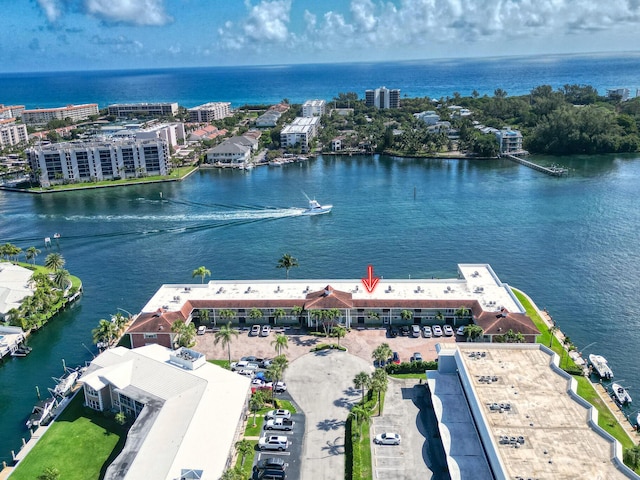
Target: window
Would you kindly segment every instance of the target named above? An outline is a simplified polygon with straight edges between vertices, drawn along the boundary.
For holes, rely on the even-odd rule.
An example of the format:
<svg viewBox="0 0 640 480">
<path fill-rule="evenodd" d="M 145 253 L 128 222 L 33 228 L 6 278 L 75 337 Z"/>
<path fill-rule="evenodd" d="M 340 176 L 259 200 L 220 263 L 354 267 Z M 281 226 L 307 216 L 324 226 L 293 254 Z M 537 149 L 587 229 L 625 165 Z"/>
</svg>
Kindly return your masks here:
<svg viewBox="0 0 640 480">
<path fill-rule="evenodd" d="M 157 334 L 145 333 L 144 335 L 144 339 L 157 339 Z"/>
</svg>

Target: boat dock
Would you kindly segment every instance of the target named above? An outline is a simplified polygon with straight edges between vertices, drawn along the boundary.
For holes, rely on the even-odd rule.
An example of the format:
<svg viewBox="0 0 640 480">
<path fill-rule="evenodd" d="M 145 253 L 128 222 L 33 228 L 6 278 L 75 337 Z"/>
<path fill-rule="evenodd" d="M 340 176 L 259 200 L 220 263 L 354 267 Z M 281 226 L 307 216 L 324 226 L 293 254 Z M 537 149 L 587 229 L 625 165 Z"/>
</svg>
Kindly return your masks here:
<svg viewBox="0 0 640 480">
<path fill-rule="evenodd" d="M 563 176 L 568 174 L 568 170 L 569 169 L 557 166 L 546 167 L 535 163 L 517 156 L 510 154 L 503 154 L 503 156 L 515 162 L 546 174 L 553 176 Z"/>
<path fill-rule="evenodd" d="M 610 395 L 605 386 L 601 383 L 597 383 L 591 382 L 594 388 L 603 402 L 615 417 L 622 428 L 632 441 L 636 445 L 640 443 L 640 437 L 638 432 L 632 422 L 624 413 L 619 406 Z"/>
<path fill-rule="evenodd" d="M 25 335 L 21 328 L 12 326 L 0 326 L 0 359 L 11 355 L 18 350 L 22 343 L 25 339 Z"/>
</svg>

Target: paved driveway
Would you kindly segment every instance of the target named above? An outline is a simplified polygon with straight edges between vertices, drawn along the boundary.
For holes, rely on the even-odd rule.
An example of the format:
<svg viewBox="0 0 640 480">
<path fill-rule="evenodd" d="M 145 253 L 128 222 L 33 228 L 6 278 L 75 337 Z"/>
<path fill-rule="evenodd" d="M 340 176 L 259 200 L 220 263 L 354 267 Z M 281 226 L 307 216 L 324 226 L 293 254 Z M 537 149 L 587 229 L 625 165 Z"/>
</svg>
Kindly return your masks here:
<svg viewBox="0 0 640 480">
<path fill-rule="evenodd" d="M 371 362 L 347 353 L 333 350 L 325 350 L 319 352 L 306 354 L 291 363 L 285 375 L 290 395 L 306 414 L 306 421 L 302 459 L 301 478 L 305 480 L 343 480 L 345 476 L 345 422 L 351 407 L 361 399 L 361 392 L 353 387 L 353 378 L 361 371 L 372 372 Z"/>
</svg>

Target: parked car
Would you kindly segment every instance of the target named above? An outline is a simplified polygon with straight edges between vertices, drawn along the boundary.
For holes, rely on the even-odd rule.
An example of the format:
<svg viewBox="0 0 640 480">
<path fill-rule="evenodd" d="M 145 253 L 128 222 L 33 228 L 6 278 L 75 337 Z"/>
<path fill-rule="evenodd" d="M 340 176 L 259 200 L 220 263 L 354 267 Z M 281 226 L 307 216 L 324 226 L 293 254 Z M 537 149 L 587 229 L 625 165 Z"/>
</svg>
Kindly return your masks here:
<svg viewBox="0 0 640 480">
<path fill-rule="evenodd" d="M 405 325 L 401 327 L 401 335 L 404 336 L 409 336 L 410 332 L 410 330 L 409 326 Z"/>
<path fill-rule="evenodd" d="M 438 325 L 434 325 L 432 328 L 433 336 L 436 337 L 441 337 L 443 334 L 442 328 Z"/>
<path fill-rule="evenodd" d="M 244 361 L 257 364 L 259 365 L 263 360 L 263 359 L 258 357 L 252 356 L 245 356 L 240 359 L 240 361 Z"/>
<path fill-rule="evenodd" d="M 289 445 L 288 437 L 284 436 L 269 435 L 265 435 L 259 439 L 258 444 L 258 448 L 261 450 L 274 450 L 283 451 L 287 449 Z"/>
<path fill-rule="evenodd" d="M 262 368 L 268 368 L 272 363 L 272 359 L 260 359 L 260 360 L 258 363 L 259 367 Z"/>
<path fill-rule="evenodd" d="M 242 361 L 234 362 L 231 365 L 231 369 L 232 371 L 243 370 L 256 370 L 259 366 L 255 363 L 240 360 Z"/>
<path fill-rule="evenodd" d="M 422 327 L 422 336 L 426 338 L 431 338 L 433 334 L 432 331 L 431 327 L 427 325 L 426 325 Z"/>
<path fill-rule="evenodd" d="M 449 325 L 444 325 L 443 329 L 445 337 L 446 336 L 453 336 L 454 334 L 453 328 Z"/>
<path fill-rule="evenodd" d="M 456 330 L 456 334 L 462 336 L 466 335 L 465 334 L 465 326 L 461 326 Z"/>
<path fill-rule="evenodd" d="M 263 470 L 258 470 L 257 475 L 257 480 L 282 480 L 286 479 L 286 472 L 282 470 L 267 469 Z"/>
<path fill-rule="evenodd" d="M 278 457 L 269 457 L 261 459 L 254 467 L 254 470 L 278 470 L 285 471 L 288 465 L 282 458 Z"/>
<path fill-rule="evenodd" d="M 400 445 L 401 441 L 400 435 L 396 433 L 387 432 L 380 434 L 375 436 L 374 441 L 376 444 L 383 445 Z"/>
<path fill-rule="evenodd" d="M 291 431 L 295 423 L 293 420 L 285 418 L 274 418 L 276 419 L 271 419 L 266 422 L 264 426 L 264 430 L 278 430 Z"/>
<path fill-rule="evenodd" d="M 276 393 L 282 393 L 286 391 L 287 389 L 286 383 L 282 381 L 277 381 L 273 386 L 273 391 Z"/>
<path fill-rule="evenodd" d="M 265 417 L 267 420 L 275 418 L 283 418 L 290 419 L 291 417 L 291 413 L 289 410 L 283 409 L 278 409 L 274 410 L 271 410 L 266 413 Z"/>
<path fill-rule="evenodd" d="M 392 363 L 397 364 L 401 363 L 400 360 L 399 353 L 397 352 L 393 352 L 392 357 L 389 359 L 388 363 Z"/>
<path fill-rule="evenodd" d="M 260 325 L 254 325 L 251 327 L 250 334 L 252 336 L 258 336 L 260 333 Z"/>
<path fill-rule="evenodd" d="M 421 333 L 420 328 L 420 326 L 415 324 L 413 325 L 411 325 L 411 336 L 414 337 L 420 337 Z"/>
<path fill-rule="evenodd" d="M 206 326 L 202 325 L 200 325 L 197 330 L 197 335 L 204 335 L 206 332 Z"/>
<path fill-rule="evenodd" d="M 240 370 L 236 370 L 236 374 L 237 373 L 240 375 L 246 376 L 251 378 L 255 375 L 255 371 L 253 370 L 244 369 Z"/>
<path fill-rule="evenodd" d="M 423 360 L 423 358 L 420 352 L 415 352 L 411 358 L 411 361 L 414 362 L 422 362 Z"/>
<path fill-rule="evenodd" d="M 398 335 L 398 329 L 394 327 L 390 327 L 387 329 L 387 333 L 390 338 L 396 338 Z"/>
<path fill-rule="evenodd" d="M 271 329 L 270 325 L 263 325 L 261 328 L 260 332 L 260 336 L 265 337 L 269 335 L 271 331 Z"/>
</svg>

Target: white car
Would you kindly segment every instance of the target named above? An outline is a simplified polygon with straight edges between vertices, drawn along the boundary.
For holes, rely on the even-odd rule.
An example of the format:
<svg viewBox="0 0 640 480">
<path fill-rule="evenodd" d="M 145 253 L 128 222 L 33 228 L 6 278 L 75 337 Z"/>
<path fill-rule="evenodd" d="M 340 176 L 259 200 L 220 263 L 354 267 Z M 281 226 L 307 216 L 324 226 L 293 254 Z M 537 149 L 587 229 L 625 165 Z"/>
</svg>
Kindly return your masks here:
<svg viewBox="0 0 640 480">
<path fill-rule="evenodd" d="M 453 328 L 449 325 L 444 325 L 443 329 L 445 337 L 446 336 L 453 336 L 454 334 Z"/>
<path fill-rule="evenodd" d="M 289 445 L 288 437 L 282 436 L 269 435 L 261 437 L 258 442 L 258 448 L 261 450 L 274 450 L 283 451 L 287 449 Z"/>
<path fill-rule="evenodd" d="M 254 325 L 251 327 L 250 334 L 252 336 L 258 336 L 260 333 L 260 325 Z"/>
<path fill-rule="evenodd" d="M 286 383 L 282 381 L 279 381 L 275 383 L 272 388 L 275 393 L 281 393 L 286 391 L 287 389 Z"/>
<path fill-rule="evenodd" d="M 461 326 L 456 330 L 456 334 L 462 336 L 466 335 L 465 334 L 465 326 Z"/>
<path fill-rule="evenodd" d="M 255 373 L 253 370 L 243 369 L 241 370 L 236 370 L 236 374 L 237 373 L 240 375 L 252 378 L 254 377 Z"/>
<path fill-rule="evenodd" d="M 255 363 L 244 361 L 240 361 L 238 362 L 233 362 L 231 365 L 231 371 L 248 370 L 257 370 L 259 366 Z"/>
<path fill-rule="evenodd" d="M 267 420 L 275 418 L 281 418 L 290 419 L 291 417 L 291 413 L 289 410 L 283 409 L 279 409 L 275 410 L 271 410 L 266 413 L 265 417 Z"/>
<path fill-rule="evenodd" d="M 204 335 L 206 332 L 206 326 L 202 325 L 198 327 L 197 331 L 197 335 Z"/>
<path fill-rule="evenodd" d="M 435 337 L 441 337 L 443 334 L 442 328 L 438 325 L 434 325 L 432 328 L 434 338 Z"/>
<path fill-rule="evenodd" d="M 278 430 L 291 431 L 295 423 L 293 420 L 282 418 L 274 418 L 276 419 L 271 419 L 266 422 L 264 426 L 264 430 Z"/>
<path fill-rule="evenodd" d="M 265 337 L 269 335 L 271 331 L 271 329 L 270 325 L 264 325 L 261 327 L 260 336 Z"/>
<path fill-rule="evenodd" d="M 422 327 L 422 333 L 423 337 L 427 338 L 431 338 L 433 334 L 432 331 L 431 327 L 427 325 L 426 325 Z"/>
<path fill-rule="evenodd" d="M 396 433 L 386 432 L 385 433 L 379 434 L 374 438 L 374 443 L 381 445 L 400 445 L 401 441 L 400 435 Z"/>
<path fill-rule="evenodd" d="M 415 324 L 413 325 L 411 325 L 411 336 L 414 337 L 420 337 L 421 333 L 420 328 L 420 326 Z"/>
</svg>

